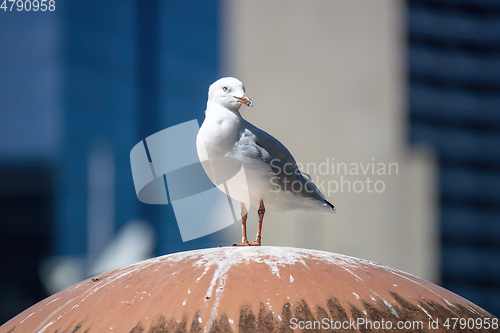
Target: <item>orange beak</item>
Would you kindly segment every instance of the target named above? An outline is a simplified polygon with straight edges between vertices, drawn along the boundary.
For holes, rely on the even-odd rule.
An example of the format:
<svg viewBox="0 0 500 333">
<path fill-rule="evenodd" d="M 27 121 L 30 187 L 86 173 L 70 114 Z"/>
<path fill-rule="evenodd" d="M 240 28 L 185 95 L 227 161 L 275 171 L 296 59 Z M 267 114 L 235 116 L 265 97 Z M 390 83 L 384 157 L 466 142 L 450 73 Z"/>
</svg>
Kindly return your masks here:
<svg viewBox="0 0 500 333">
<path fill-rule="evenodd" d="M 234 96 L 239 102 L 249 107 L 253 107 L 253 102 L 248 97 L 244 95 L 243 97 L 238 97 Z"/>
</svg>

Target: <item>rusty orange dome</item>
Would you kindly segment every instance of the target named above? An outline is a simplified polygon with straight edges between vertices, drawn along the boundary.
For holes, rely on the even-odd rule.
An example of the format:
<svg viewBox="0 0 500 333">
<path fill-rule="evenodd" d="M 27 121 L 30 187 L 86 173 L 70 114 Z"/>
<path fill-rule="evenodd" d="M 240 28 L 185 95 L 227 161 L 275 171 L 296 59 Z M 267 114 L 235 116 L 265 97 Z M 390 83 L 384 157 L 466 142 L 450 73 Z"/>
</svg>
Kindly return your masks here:
<svg viewBox="0 0 500 333">
<path fill-rule="evenodd" d="M 436 285 L 401 271 L 368 261 L 326 252 L 302 249 L 264 246 L 260 247 L 228 247 L 199 250 L 162 256 L 108 272 L 82 282 L 51 296 L 28 309 L 0 327 L 0 332 L 255 332 L 326 331 L 330 330 L 369 331 L 399 331 L 446 332 L 451 330 L 455 318 L 464 318 L 469 331 L 496 331 L 494 324 L 498 325 L 498 319 L 465 299 Z"/>
</svg>

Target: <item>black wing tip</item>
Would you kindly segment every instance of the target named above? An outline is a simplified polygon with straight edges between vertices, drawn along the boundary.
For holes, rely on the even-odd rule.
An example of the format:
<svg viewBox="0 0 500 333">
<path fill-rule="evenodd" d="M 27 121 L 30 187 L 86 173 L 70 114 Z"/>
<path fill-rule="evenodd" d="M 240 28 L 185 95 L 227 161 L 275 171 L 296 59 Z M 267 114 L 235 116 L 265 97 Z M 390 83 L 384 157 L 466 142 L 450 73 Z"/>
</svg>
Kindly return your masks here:
<svg viewBox="0 0 500 333">
<path fill-rule="evenodd" d="M 336 211 L 336 210 L 335 206 L 328 201 L 326 200 L 324 200 L 324 203 L 330 207 L 335 213 Z"/>
</svg>

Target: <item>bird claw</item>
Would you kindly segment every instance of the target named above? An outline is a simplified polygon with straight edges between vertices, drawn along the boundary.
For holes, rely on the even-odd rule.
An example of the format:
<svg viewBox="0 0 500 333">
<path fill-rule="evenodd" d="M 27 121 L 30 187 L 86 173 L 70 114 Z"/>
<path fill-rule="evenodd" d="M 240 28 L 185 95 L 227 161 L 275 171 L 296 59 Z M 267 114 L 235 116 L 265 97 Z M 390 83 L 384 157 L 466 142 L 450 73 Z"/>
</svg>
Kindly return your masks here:
<svg viewBox="0 0 500 333">
<path fill-rule="evenodd" d="M 234 244 L 231 246 L 261 246 L 261 242 L 259 241 L 250 242 L 246 241 L 248 242 L 243 242 L 239 244 Z"/>
<path fill-rule="evenodd" d="M 234 244 L 231 246 L 249 246 L 250 243 L 247 241 L 248 242 L 243 242 L 238 244 Z"/>
</svg>

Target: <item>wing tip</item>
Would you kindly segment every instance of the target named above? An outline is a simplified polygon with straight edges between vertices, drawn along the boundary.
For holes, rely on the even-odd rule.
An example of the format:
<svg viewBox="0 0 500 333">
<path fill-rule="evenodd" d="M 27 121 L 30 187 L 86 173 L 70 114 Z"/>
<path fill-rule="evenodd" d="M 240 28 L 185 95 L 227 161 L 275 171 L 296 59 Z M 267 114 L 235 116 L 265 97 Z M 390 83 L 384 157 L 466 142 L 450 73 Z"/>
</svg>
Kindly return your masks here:
<svg viewBox="0 0 500 333">
<path fill-rule="evenodd" d="M 335 213 L 336 211 L 336 210 L 335 206 L 325 199 L 324 201 L 325 205 L 329 206 Z"/>
</svg>

